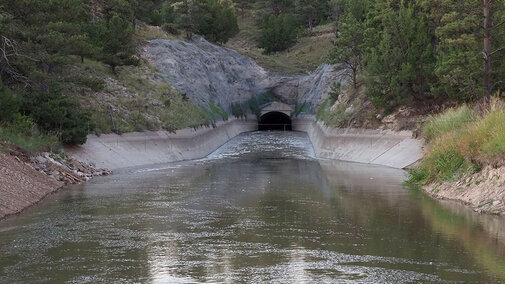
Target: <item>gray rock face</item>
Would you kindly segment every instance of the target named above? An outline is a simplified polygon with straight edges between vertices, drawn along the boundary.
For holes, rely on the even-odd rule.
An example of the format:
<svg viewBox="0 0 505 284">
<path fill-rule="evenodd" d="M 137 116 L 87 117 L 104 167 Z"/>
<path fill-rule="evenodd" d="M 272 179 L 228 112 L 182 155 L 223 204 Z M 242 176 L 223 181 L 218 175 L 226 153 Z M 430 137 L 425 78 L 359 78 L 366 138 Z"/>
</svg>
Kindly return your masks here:
<svg viewBox="0 0 505 284">
<path fill-rule="evenodd" d="M 178 40 L 152 40 L 143 48 L 142 57 L 147 59 L 158 70 L 158 76 L 182 93 L 186 93 L 191 100 L 202 107 L 208 107 L 210 103 L 229 109 L 232 103 L 243 103 L 252 97 L 271 90 L 285 103 L 294 104 L 306 102 L 315 105 L 327 97 L 332 82 L 341 82 L 345 80 L 342 72 L 335 71 L 334 65 L 322 65 L 311 75 L 284 75 L 267 71 L 250 58 L 242 55 L 233 50 L 217 46 L 208 42 L 200 37 L 195 37 L 192 43 Z"/>
</svg>

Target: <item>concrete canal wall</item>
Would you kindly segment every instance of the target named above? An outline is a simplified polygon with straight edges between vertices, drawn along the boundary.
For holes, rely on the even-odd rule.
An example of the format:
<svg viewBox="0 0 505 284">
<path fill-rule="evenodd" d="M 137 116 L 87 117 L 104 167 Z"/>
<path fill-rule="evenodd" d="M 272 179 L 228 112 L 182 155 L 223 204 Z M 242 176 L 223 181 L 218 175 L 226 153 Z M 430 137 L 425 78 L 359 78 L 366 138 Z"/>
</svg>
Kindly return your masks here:
<svg viewBox="0 0 505 284">
<path fill-rule="evenodd" d="M 401 169 L 406 168 L 421 159 L 424 153 L 423 146 L 423 141 L 419 139 L 414 139 L 411 131 L 404 131 L 398 132 L 387 130 L 351 129 L 347 129 L 331 128 L 326 126 L 321 122 L 315 122 L 315 118 L 307 117 L 293 120 L 293 130 L 306 132 L 309 136 L 317 156 L 323 158 L 386 166 Z"/>
<path fill-rule="evenodd" d="M 90 135 L 85 145 L 66 148 L 68 154 L 80 161 L 92 164 L 99 168 L 116 169 L 203 158 L 211 153 L 231 139 L 242 133 L 257 130 L 257 120 L 252 118 L 241 120 L 234 119 L 218 123 L 215 128 L 185 129 L 172 133 L 166 131 L 131 133 L 121 135 L 111 134 L 98 136 Z M 337 129 L 324 126 L 321 122 L 317 122 L 311 117 L 293 119 L 293 130 L 306 132 L 309 136 L 317 156 L 323 158 L 370 164 L 381 165 L 401 169 L 409 166 L 423 157 L 423 140 L 413 139 L 410 131 L 397 132 L 386 130 L 350 129 Z"/>
<path fill-rule="evenodd" d="M 195 130 L 191 128 L 179 130 L 175 133 L 164 131 L 127 133 L 122 135 L 110 134 L 98 136 L 89 134 L 88 140 L 84 145 L 69 147 L 65 149 L 68 154 L 80 161 L 92 164 L 98 167 L 112 170 L 124 168 L 203 158 L 210 154 L 231 139 L 239 134 L 257 129 L 257 120 L 251 119 L 231 119 L 225 122 L 217 123 L 216 127 L 206 127 Z"/>
</svg>

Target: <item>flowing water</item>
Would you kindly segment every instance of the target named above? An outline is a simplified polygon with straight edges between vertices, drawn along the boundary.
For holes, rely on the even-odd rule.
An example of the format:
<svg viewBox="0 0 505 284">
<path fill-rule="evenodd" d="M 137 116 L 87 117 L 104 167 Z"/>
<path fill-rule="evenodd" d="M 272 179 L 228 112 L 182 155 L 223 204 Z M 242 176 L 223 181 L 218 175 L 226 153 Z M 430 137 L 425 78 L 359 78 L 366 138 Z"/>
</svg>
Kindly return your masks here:
<svg viewBox="0 0 505 284">
<path fill-rule="evenodd" d="M 124 171 L 61 191 L 20 215 L 0 222 L 0 283 L 301 283 L 388 283 L 439 282 L 498 283 L 505 280 L 505 222 L 503 218 L 477 215 L 457 205 L 433 201 L 417 190 L 402 187 L 405 172 L 389 168 L 315 159 L 311 144 L 303 133 L 254 132 L 239 136 L 205 159 Z"/>
</svg>

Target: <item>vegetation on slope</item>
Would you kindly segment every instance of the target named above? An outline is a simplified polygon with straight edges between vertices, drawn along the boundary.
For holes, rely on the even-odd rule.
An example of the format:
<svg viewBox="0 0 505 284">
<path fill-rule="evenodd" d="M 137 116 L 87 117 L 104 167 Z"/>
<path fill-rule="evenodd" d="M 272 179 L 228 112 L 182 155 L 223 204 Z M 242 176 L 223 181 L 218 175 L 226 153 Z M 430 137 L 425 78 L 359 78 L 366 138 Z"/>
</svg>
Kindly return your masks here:
<svg viewBox="0 0 505 284">
<path fill-rule="evenodd" d="M 285 73 L 309 73 L 313 71 L 326 60 L 328 52 L 332 47 L 332 41 L 334 37 L 334 25 L 330 23 L 334 14 L 331 8 L 331 1 L 316 1 L 299 6 L 298 1 L 252 0 L 238 0 L 236 4 L 238 17 L 239 33 L 228 41 L 226 45 L 254 59 L 262 66 L 270 70 Z M 310 4 L 314 7 L 328 7 L 323 11 L 317 9 L 317 20 L 309 26 L 307 22 L 303 21 L 303 14 L 310 10 L 297 9 L 297 7 L 306 7 Z M 282 20 L 289 17 L 289 21 Z"/>
<path fill-rule="evenodd" d="M 431 116 L 424 129 L 425 136 L 430 144 L 428 153 L 419 167 L 411 171 L 410 182 L 424 185 L 432 183 L 440 183 L 445 181 L 456 180 L 466 175 L 471 174 L 487 166 L 499 167 L 505 165 L 505 104 L 501 101 L 494 99 L 490 111 L 483 116 L 479 116 L 477 110 L 465 105 L 455 109 L 450 109 L 439 115 Z"/>
<path fill-rule="evenodd" d="M 187 35 L 196 32 L 207 36 L 210 41 L 223 42 L 237 32 L 236 18 L 229 2 L 213 0 L 191 1 L 191 7 L 184 6 L 188 1 L 162 1 L 122 0 L 102 1 L 98 0 L 52 1 L 16 1 L 6 0 L 0 6 L 0 108 L 4 114 L 0 118 L 0 139 L 16 144 L 29 151 L 46 149 L 55 144 L 55 140 L 65 144 L 80 144 L 86 142 L 86 135 L 91 132 L 99 133 L 118 132 L 163 128 L 169 130 L 212 124 L 214 121 L 227 118 L 228 114 L 211 105 L 206 109 L 199 108 L 186 98 L 155 78 L 155 70 L 138 57 L 136 47 L 153 38 L 182 38 L 179 29 L 184 29 Z M 161 27 L 147 25 L 137 20 L 143 20 Z"/>
<path fill-rule="evenodd" d="M 420 167 L 412 171 L 411 182 L 426 184 L 454 179 L 488 166 L 503 166 L 505 136 L 504 109 L 501 104 L 490 105 L 490 97 L 493 93 L 500 97 L 505 87 L 502 79 L 505 75 L 504 63 L 505 29 L 505 7 L 501 1 L 426 1 L 422 0 L 404 1 L 343 0 L 338 2 L 341 8 L 335 22 L 337 31 L 334 46 L 329 53 L 328 62 L 337 63 L 347 73 L 350 84 L 319 108 L 317 117 L 330 125 L 345 125 L 356 111 L 370 117 L 368 101 L 374 104 L 377 118 L 384 122 L 388 115 L 407 105 L 415 109 L 426 108 L 428 113 L 436 113 L 440 106 L 450 102 L 466 105 L 429 118 L 423 132 L 430 144 L 429 152 Z M 361 100 L 364 111 L 353 109 L 353 101 Z"/>
</svg>

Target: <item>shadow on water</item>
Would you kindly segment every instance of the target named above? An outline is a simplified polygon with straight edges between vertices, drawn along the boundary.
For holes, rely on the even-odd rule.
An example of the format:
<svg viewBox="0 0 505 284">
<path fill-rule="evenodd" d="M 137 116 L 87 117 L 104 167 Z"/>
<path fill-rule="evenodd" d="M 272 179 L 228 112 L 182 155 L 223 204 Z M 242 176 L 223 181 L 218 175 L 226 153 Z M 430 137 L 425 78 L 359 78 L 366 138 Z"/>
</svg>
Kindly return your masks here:
<svg viewBox="0 0 505 284">
<path fill-rule="evenodd" d="M 389 168 L 315 159 L 313 151 L 306 135 L 299 133 L 256 132 L 242 135 L 203 160 L 130 170 L 60 192 L 24 214 L 0 223 L 0 282 L 144 282 L 177 283 L 212 282 L 238 283 L 289 282 L 331 283 L 338 282 L 396 283 L 457 281 L 489 283 L 505 280 L 505 264 L 503 220 L 488 216 L 481 216 L 430 199 L 418 191 L 403 188 L 405 172 Z"/>
</svg>

